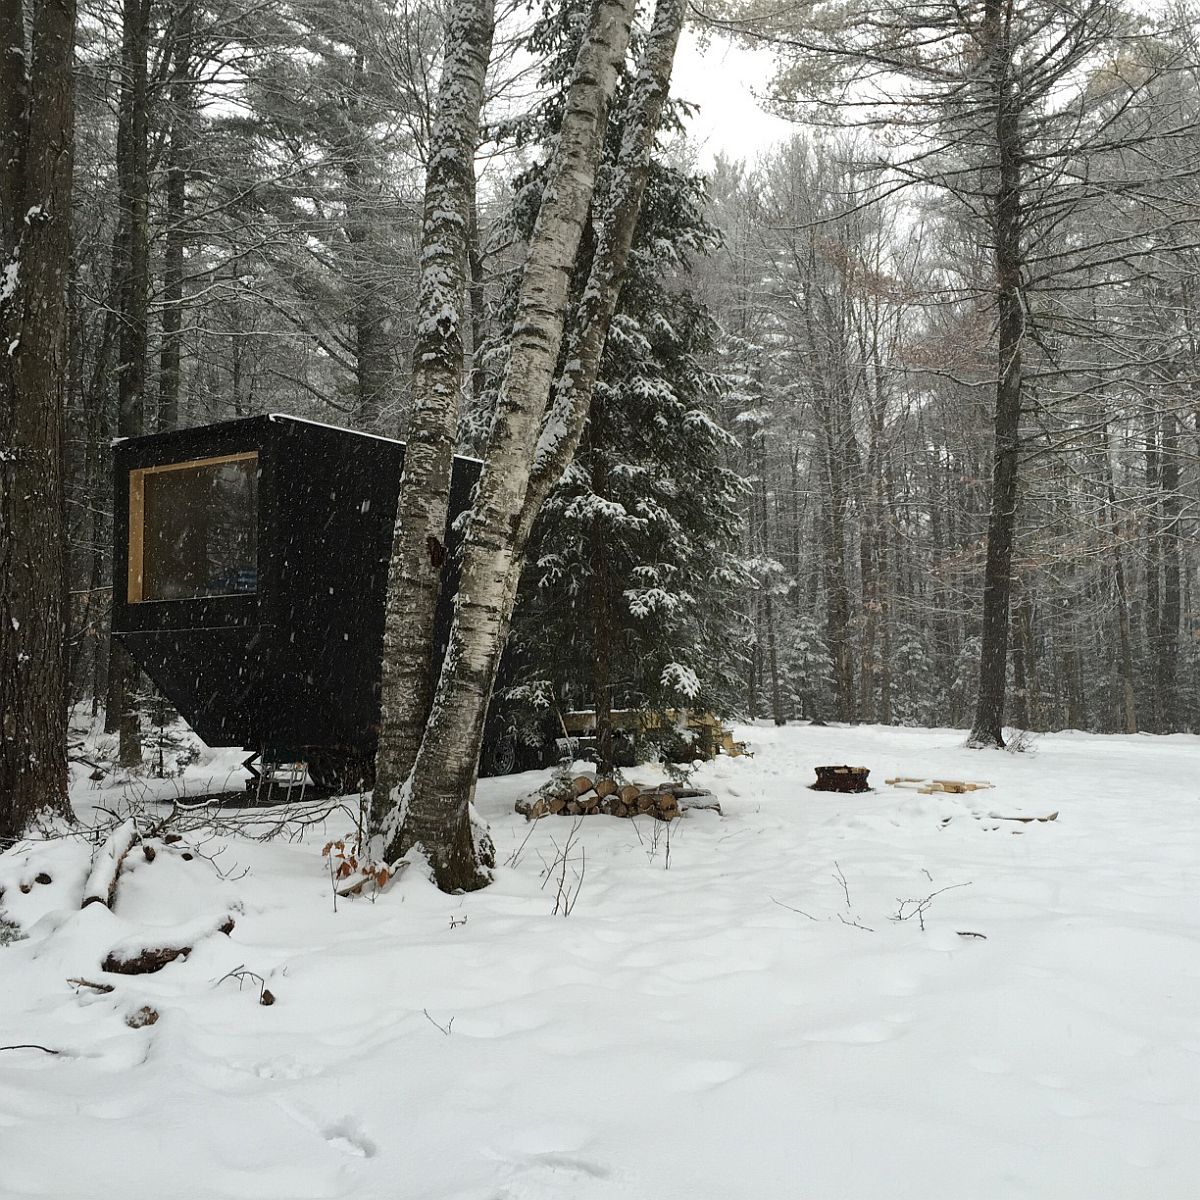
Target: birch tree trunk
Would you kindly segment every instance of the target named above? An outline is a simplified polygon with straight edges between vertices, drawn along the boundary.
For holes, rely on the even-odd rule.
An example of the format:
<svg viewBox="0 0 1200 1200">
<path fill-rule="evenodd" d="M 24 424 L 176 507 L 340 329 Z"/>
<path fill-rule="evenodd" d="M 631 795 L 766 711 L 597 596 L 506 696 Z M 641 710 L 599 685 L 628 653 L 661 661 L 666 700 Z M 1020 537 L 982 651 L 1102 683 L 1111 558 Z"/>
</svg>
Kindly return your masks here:
<svg viewBox="0 0 1200 1200">
<path fill-rule="evenodd" d="M 0 0 L 0 41 L 5 59 L 0 84 L 2 183 L 0 187 L 0 243 L 3 265 L 0 275 L 0 843 L 17 836 L 42 813 L 68 815 L 64 641 L 66 611 L 63 512 L 63 414 L 67 361 L 67 291 L 70 257 L 70 206 L 74 140 L 72 59 L 76 13 L 74 0 L 43 0 L 31 11 L 32 59 L 27 65 L 23 6 L 19 0 Z"/>
<path fill-rule="evenodd" d="M 370 827 L 389 853 L 397 834 L 399 789 L 413 767 L 432 695 L 431 659 L 459 402 L 464 370 L 463 307 L 474 193 L 474 158 L 494 28 L 494 0 L 459 0 L 448 12 L 445 51 L 425 194 L 419 315 L 413 354 L 414 415 L 408 437 L 393 540 L 385 616 L 380 729 Z"/>
<path fill-rule="evenodd" d="M 510 358 L 494 418 L 478 496 L 467 538 L 451 641 L 431 716 L 417 758 L 408 791 L 401 848 L 419 844 L 428 856 L 438 885 L 444 890 L 483 886 L 491 854 L 490 839 L 475 835 L 469 801 L 481 745 L 484 719 L 508 627 L 525 549 L 536 513 L 578 446 L 599 368 L 600 356 L 618 300 L 648 176 L 650 152 L 657 133 L 683 17 L 683 0 L 660 0 L 629 98 L 616 170 L 588 280 L 574 318 L 561 378 L 553 378 L 563 339 L 569 279 L 592 200 L 609 105 L 628 43 L 634 8 L 633 0 L 596 0 L 574 71 L 557 149 L 527 257 L 514 326 Z"/>
</svg>

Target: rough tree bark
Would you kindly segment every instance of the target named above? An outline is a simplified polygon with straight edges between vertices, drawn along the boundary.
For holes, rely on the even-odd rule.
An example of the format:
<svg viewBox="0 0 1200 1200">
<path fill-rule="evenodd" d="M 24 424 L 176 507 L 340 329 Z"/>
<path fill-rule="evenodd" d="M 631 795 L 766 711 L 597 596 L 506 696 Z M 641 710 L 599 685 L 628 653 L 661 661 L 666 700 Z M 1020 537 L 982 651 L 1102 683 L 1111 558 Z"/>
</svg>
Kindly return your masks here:
<svg viewBox="0 0 1200 1200">
<path fill-rule="evenodd" d="M 41 814 L 67 815 L 65 636 L 66 602 L 63 514 L 63 415 L 67 354 L 67 288 L 70 265 L 70 206 L 74 132 L 72 60 L 76 11 L 74 0 L 41 0 L 27 14 L 20 0 L 0 0 L 0 38 L 4 67 L 0 80 L 0 347 L 0 841 L 19 836 Z M 26 14 L 29 18 L 31 60 L 26 63 Z"/>
<path fill-rule="evenodd" d="M 1180 546 L 1179 528 L 1183 514 L 1183 499 L 1180 489 L 1179 424 L 1175 413 L 1167 411 L 1161 417 L 1161 466 L 1159 478 L 1162 493 L 1161 506 L 1161 522 L 1156 534 L 1160 540 L 1163 569 L 1162 603 L 1155 631 L 1154 648 L 1156 688 L 1161 708 L 1160 733 L 1176 732 L 1187 725 L 1179 704 L 1178 669 L 1180 658 L 1180 629 L 1182 610 Z"/>
<path fill-rule="evenodd" d="M 474 157 L 494 27 L 494 0 L 460 0 L 448 12 L 445 56 L 439 90 L 437 119 L 426 183 L 419 313 L 413 356 L 414 414 L 408 437 L 393 543 L 385 615 L 380 731 L 371 814 L 372 833 L 383 840 L 380 852 L 393 852 L 399 824 L 399 788 L 411 772 L 432 697 L 431 659 L 453 456 L 464 367 L 463 301 L 467 283 L 468 243 L 474 196 Z"/>
<path fill-rule="evenodd" d="M 1102 428 L 1101 437 L 1108 516 L 1108 531 L 1111 543 L 1112 567 L 1117 607 L 1119 662 L 1118 670 L 1121 688 L 1121 708 L 1123 733 L 1132 734 L 1138 733 L 1138 724 L 1132 642 L 1129 590 L 1125 572 L 1120 529 L 1117 522 L 1117 501 L 1112 468 L 1112 455 L 1107 422 Z"/>
<path fill-rule="evenodd" d="M 1003 12 L 1005 0 L 986 0 L 982 32 L 988 56 L 989 101 L 994 111 L 995 158 L 997 179 L 992 215 L 993 253 L 998 314 L 997 380 L 995 405 L 992 483 L 982 607 L 982 636 L 976 712 L 967 745 L 977 748 L 1002 747 L 1013 551 L 1018 484 L 1019 432 L 1023 387 L 1022 350 L 1025 323 L 1021 281 L 1022 259 L 1022 146 L 1019 122 L 1019 100 L 1013 81 L 1013 53 Z"/>
<path fill-rule="evenodd" d="M 164 238 L 161 316 L 161 341 L 158 376 L 157 430 L 173 430 L 179 426 L 179 405 L 180 393 L 187 201 L 186 189 L 189 137 L 193 132 L 190 116 L 193 87 L 191 61 L 195 22 L 195 0 L 182 0 L 177 19 L 179 25 L 168 94 L 171 106 L 169 142 L 166 154 L 165 205 L 166 227 Z"/>
<path fill-rule="evenodd" d="M 590 531 L 590 550 L 592 575 L 590 615 L 592 626 L 592 684 L 593 704 L 596 717 L 595 733 L 598 756 L 597 774 L 610 777 L 615 766 L 614 755 L 612 712 L 612 610 L 610 592 L 610 572 L 607 539 L 609 530 L 596 517 Z M 607 468 L 602 448 L 593 447 L 592 488 L 595 495 L 604 500 L 608 499 Z M 598 397 L 593 403 L 593 413 L 599 408 Z"/>
<path fill-rule="evenodd" d="M 122 73 L 117 153 L 117 168 L 122 238 L 122 284 L 119 296 L 119 360 L 117 370 L 118 436 L 126 438 L 144 433 L 149 295 L 149 220 L 148 63 L 150 0 L 123 0 Z M 136 665 L 120 643 L 114 641 L 110 653 L 107 726 L 120 732 L 119 757 L 122 766 L 135 767 L 141 764 L 142 751 L 135 688 L 139 674 Z"/>
<path fill-rule="evenodd" d="M 449 649 L 431 716 L 414 766 L 402 830 L 402 847 L 420 844 L 428 857 L 437 883 L 444 891 L 485 885 L 491 842 L 471 825 L 469 802 L 482 740 L 484 718 L 507 630 L 529 534 L 538 510 L 578 446 L 599 367 L 600 356 L 620 292 L 649 171 L 649 156 L 658 129 L 683 16 L 683 0 L 660 0 L 628 100 L 622 142 L 587 284 L 573 319 L 561 377 L 553 378 L 562 345 L 570 275 L 592 200 L 610 102 L 629 39 L 634 0 L 596 0 L 574 69 L 558 144 L 526 260 L 508 364 L 494 418 L 477 499 L 464 548 L 462 577 Z"/>
</svg>

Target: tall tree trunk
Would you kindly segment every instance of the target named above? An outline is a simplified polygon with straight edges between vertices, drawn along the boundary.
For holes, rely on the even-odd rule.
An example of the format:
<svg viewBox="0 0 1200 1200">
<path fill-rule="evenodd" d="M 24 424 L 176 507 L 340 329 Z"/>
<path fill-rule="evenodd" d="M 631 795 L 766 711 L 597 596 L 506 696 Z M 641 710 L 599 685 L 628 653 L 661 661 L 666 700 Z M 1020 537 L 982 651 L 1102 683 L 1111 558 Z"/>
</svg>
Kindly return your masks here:
<svg viewBox="0 0 1200 1200">
<path fill-rule="evenodd" d="M 485 339 L 486 317 L 485 265 L 481 246 L 476 193 L 476 181 L 473 172 L 470 179 L 471 191 L 467 251 L 469 274 L 468 292 L 471 323 L 471 348 L 470 393 L 473 410 L 480 411 L 487 382 L 487 371 L 482 348 Z"/>
<path fill-rule="evenodd" d="M 388 361 L 388 337 L 385 331 L 385 313 L 380 303 L 389 282 L 376 259 L 380 242 L 376 232 L 382 209 L 382 191 L 377 185 L 377 171 L 371 171 L 370 133 L 362 101 L 367 92 L 367 59 L 361 45 L 354 54 L 353 83 L 346 98 L 346 122 L 354 142 L 346 151 L 343 173 L 345 180 L 345 235 L 350 247 L 350 285 L 353 296 L 351 318 L 353 329 L 356 382 L 355 423 L 362 430 L 384 433 L 384 412 L 388 406 L 391 374 Z M 447 18 L 447 33 L 458 10 L 452 7 Z M 474 136 L 466 162 L 473 170 Z M 485 71 L 491 48 L 489 33 L 483 67 Z M 468 7 L 473 14 L 479 6 L 473 2 Z M 462 233 L 456 230 L 455 239 L 461 239 Z"/>
<path fill-rule="evenodd" d="M 826 636 L 833 661 L 837 719 L 848 724 L 855 720 L 855 675 L 851 625 L 849 588 L 846 575 L 845 537 L 843 497 L 841 485 L 841 468 L 836 459 L 836 448 L 828 443 L 825 449 L 825 484 L 821 519 L 823 564 L 826 598 Z"/>
<path fill-rule="evenodd" d="M 607 543 L 607 530 L 597 516 L 590 529 L 591 575 L 592 667 L 593 701 L 596 718 L 596 737 L 599 760 L 597 767 L 599 774 L 610 775 L 615 764 L 613 746 L 611 662 L 612 618 L 610 568 Z M 607 499 L 607 475 L 602 453 L 593 443 L 592 460 L 592 491 L 602 499 Z"/>
<path fill-rule="evenodd" d="M 1143 712 L 1150 711 L 1150 727 L 1153 732 L 1164 732 L 1162 697 L 1153 675 L 1161 613 L 1162 529 L 1159 433 L 1153 412 L 1148 406 L 1142 417 L 1145 443 L 1144 458 L 1144 492 L 1149 501 L 1144 507 L 1145 572 L 1144 587 L 1145 592 L 1142 619 L 1144 644 L 1149 652 L 1148 703 L 1143 705 Z"/>
<path fill-rule="evenodd" d="M 412 770 L 432 699 L 432 655 L 460 394 L 464 372 L 463 304 L 467 283 L 468 238 L 474 192 L 474 158 L 494 29 L 494 0 L 459 0 L 448 12 L 445 54 L 425 192 L 421 281 L 413 359 L 413 417 L 408 436 L 392 549 L 386 606 L 381 694 L 381 724 L 370 818 L 377 851 L 392 860 L 401 850 L 398 841 L 401 826 L 400 789 Z"/>
<path fill-rule="evenodd" d="M 976 712 L 968 744 L 973 747 L 1003 746 L 1003 732 L 1013 550 L 1016 518 L 1019 460 L 1019 432 L 1023 386 L 1022 356 L 1024 313 L 1021 289 L 1022 247 L 1022 149 L 1017 96 L 1012 77 L 1012 50 L 1004 14 L 1005 0 L 985 0 L 983 31 L 989 62 L 989 82 L 994 109 L 997 188 L 993 203 L 993 250 L 998 316 L 998 343 L 992 479 L 982 611 L 982 632 Z"/>
<path fill-rule="evenodd" d="M 135 437 L 144 433 L 149 289 L 149 193 L 147 68 L 150 0 L 123 0 L 122 75 L 117 155 L 118 192 L 125 235 L 122 240 L 124 255 L 120 304 L 119 359 L 117 371 L 118 437 Z M 137 767 L 141 762 L 140 727 L 136 701 L 137 667 L 122 646 L 115 642 L 110 653 L 109 684 L 109 708 L 116 713 L 120 740 L 119 757 L 122 767 Z M 113 502 L 122 503 L 124 497 L 116 496 Z"/>
<path fill-rule="evenodd" d="M 783 710 L 778 661 L 775 613 L 772 593 L 773 581 L 768 576 L 763 593 L 763 616 L 766 634 L 766 659 L 770 680 L 772 718 L 776 727 L 786 724 Z M 757 489 L 760 508 L 759 515 L 761 534 L 760 552 L 764 560 L 769 559 L 774 548 L 767 499 L 766 463 L 764 454 Z"/>
<path fill-rule="evenodd" d="M 192 131 L 189 116 L 191 104 L 190 62 L 194 32 L 195 0 L 182 0 L 169 94 L 172 107 L 168 147 L 166 157 L 165 207 L 166 228 L 164 238 L 160 353 L 158 379 L 157 424 L 159 431 L 179 428 L 179 407 L 181 376 L 181 339 L 184 293 L 184 265 L 188 144 Z"/>
<path fill-rule="evenodd" d="M 1180 492 L 1179 426 L 1175 413 L 1168 411 L 1162 417 L 1160 485 L 1162 494 L 1161 506 L 1160 553 L 1163 566 L 1162 604 L 1156 631 L 1155 660 L 1156 683 L 1161 703 L 1163 732 L 1174 732 L 1183 727 L 1184 722 L 1179 703 L 1178 686 L 1178 666 L 1180 657 L 1181 577 L 1179 525 L 1182 519 L 1182 498 Z"/>
<path fill-rule="evenodd" d="M 761 607 L 760 597 L 756 594 L 751 598 L 749 620 L 752 631 L 747 662 L 747 715 L 751 722 L 757 721 L 760 714 L 760 695 L 762 650 L 760 633 L 761 625 L 760 611 Z"/>
<path fill-rule="evenodd" d="M 528 536 L 541 504 L 575 453 L 593 392 L 604 342 L 618 301 L 649 172 L 650 153 L 657 132 L 683 16 L 683 0 L 660 0 L 628 100 L 622 141 L 591 270 L 574 321 L 562 375 L 555 385 L 554 373 L 563 339 L 570 278 L 591 202 L 607 124 L 607 112 L 630 35 L 634 0 L 596 0 L 574 69 L 558 141 L 522 277 L 508 363 L 493 421 L 476 503 L 468 531 L 448 659 L 413 772 L 405 840 L 424 846 L 440 888 L 484 885 L 491 841 L 476 837 L 470 820 L 469 800 L 482 740 L 484 718 L 506 636 Z"/>
<path fill-rule="evenodd" d="M 897 574 L 895 560 L 890 558 L 890 534 L 895 525 L 895 516 L 888 505 L 883 455 L 880 455 L 875 481 L 875 515 L 880 524 L 876 540 L 877 550 L 876 570 L 878 611 L 877 618 L 880 635 L 880 648 L 878 660 L 879 700 L 878 721 L 888 726 L 893 722 L 892 693 L 891 593 Z"/>
<path fill-rule="evenodd" d="M 1119 655 L 1118 664 L 1121 688 L 1121 707 L 1123 732 L 1134 735 L 1138 730 L 1129 592 L 1116 513 L 1116 496 L 1108 429 L 1106 424 L 1102 432 L 1102 447 L 1107 498 L 1109 535 L 1111 543 L 1112 566 L 1117 605 Z"/>
<path fill-rule="evenodd" d="M 5 65 L 0 81 L 0 178 L 0 248 L 4 269 L 0 279 L 0 547 L 0 842 L 17 837 L 42 814 L 70 815 L 67 791 L 65 662 L 66 587 L 63 482 L 63 418 L 67 357 L 66 293 L 70 266 L 70 206 L 74 140 L 73 53 L 76 12 L 74 0 L 42 0 L 31 13 L 31 62 L 25 60 L 26 30 L 21 0 L 0 0 L 0 39 Z"/>
<path fill-rule="evenodd" d="M 769 589 L 764 596 L 764 611 L 767 641 L 767 660 L 770 676 L 772 711 L 773 723 L 777 726 L 786 725 L 786 718 L 784 714 L 778 665 L 777 644 L 773 599 Z"/>
<path fill-rule="evenodd" d="M 1018 729 L 1024 730 L 1029 728 L 1028 684 L 1025 645 L 1018 628 L 1014 628 L 1012 638 L 1013 680 L 1014 684 L 1012 697 L 1013 713 L 1013 720 Z M 1020 612 L 1018 607 L 1013 616 L 1014 627 L 1019 623 Z"/>
</svg>

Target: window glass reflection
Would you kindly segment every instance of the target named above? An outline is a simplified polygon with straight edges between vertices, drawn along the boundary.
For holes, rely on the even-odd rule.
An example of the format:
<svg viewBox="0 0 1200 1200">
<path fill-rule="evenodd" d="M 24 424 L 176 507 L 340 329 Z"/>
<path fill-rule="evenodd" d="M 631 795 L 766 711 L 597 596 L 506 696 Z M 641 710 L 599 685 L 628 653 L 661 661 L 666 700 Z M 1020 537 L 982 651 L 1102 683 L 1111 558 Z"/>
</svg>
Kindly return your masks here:
<svg viewBox="0 0 1200 1200">
<path fill-rule="evenodd" d="M 134 472 L 131 481 L 131 601 L 171 600 L 254 593 L 257 588 L 257 454 L 250 453 Z M 140 573 L 135 561 L 140 542 Z"/>
</svg>

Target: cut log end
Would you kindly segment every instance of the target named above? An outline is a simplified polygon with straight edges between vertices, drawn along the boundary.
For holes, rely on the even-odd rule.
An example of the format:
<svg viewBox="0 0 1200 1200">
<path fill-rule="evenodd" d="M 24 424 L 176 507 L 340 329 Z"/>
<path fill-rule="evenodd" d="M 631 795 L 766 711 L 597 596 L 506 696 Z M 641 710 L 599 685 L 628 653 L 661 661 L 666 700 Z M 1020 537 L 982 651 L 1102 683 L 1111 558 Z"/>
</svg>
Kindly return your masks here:
<svg viewBox="0 0 1200 1200">
<path fill-rule="evenodd" d="M 869 791 L 870 787 L 868 781 L 869 769 L 864 767 L 854 767 L 846 765 L 829 765 L 816 767 L 816 782 L 810 786 L 812 790 L 852 794 Z"/>
</svg>

